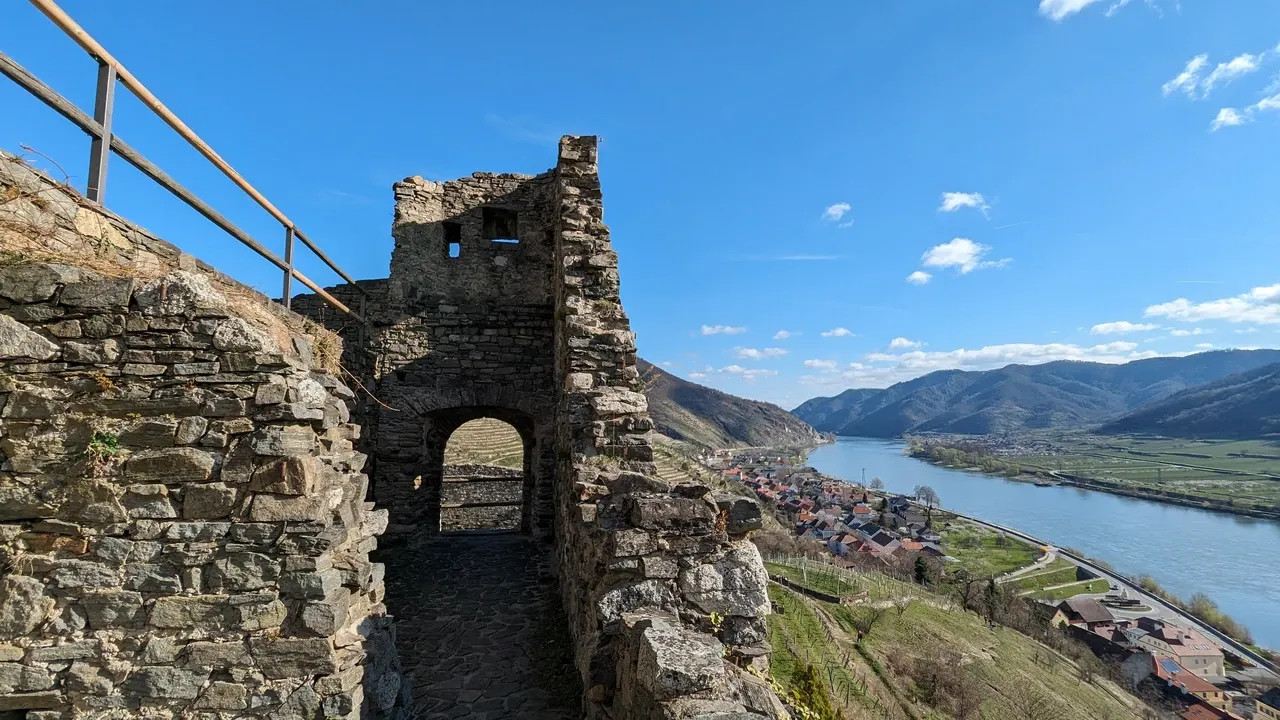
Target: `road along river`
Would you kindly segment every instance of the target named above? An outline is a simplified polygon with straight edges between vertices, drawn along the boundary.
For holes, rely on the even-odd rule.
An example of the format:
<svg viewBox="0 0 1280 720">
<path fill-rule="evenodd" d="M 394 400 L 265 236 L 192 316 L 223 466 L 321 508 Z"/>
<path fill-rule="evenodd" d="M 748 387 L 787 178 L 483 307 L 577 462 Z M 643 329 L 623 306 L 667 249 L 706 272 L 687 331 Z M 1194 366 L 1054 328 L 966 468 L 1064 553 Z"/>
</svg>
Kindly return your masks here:
<svg viewBox="0 0 1280 720">
<path fill-rule="evenodd" d="M 902 442 L 863 438 L 841 438 L 835 443 L 812 450 L 807 463 L 825 474 L 855 482 L 879 477 L 889 491 L 910 494 L 917 485 L 930 485 L 937 493 L 946 509 L 1021 531 L 1060 547 L 1072 548 L 1113 565 L 1120 574 L 1152 576 L 1167 590 L 1185 598 L 1202 591 L 1215 600 L 1223 611 L 1250 628 L 1258 645 L 1280 649 L 1280 523 L 1062 486 L 1042 488 L 989 475 L 942 468 L 902 454 Z"/>
</svg>

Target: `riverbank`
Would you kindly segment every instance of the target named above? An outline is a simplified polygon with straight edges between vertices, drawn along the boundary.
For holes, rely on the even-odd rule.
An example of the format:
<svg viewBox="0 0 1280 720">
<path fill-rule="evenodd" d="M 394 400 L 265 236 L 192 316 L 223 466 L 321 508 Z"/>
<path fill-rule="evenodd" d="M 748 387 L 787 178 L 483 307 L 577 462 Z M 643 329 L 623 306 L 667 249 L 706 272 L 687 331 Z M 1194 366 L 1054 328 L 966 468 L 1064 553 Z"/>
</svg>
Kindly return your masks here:
<svg viewBox="0 0 1280 720">
<path fill-rule="evenodd" d="M 1178 597 L 1189 598 L 1198 592 L 1208 591 L 1226 613 L 1250 628 L 1260 646 L 1280 647 L 1280 617 L 1274 611 L 1280 604 L 1280 586 L 1273 581 L 1280 573 L 1280 558 L 1273 550 L 1280 545 L 1280 523 L 1217 512 L 1204 512 L 1204 508 L 1161 502 L 1068 486 L 1042 487 L 990 475 L 947 468 L 905 455 L 902 442 L 879 439 L 845 438 L 809 453 L 808 464 L 823 474 L 852 481 L 880 479 L 888 491 L 909 496 L 919 484 L 935 489 L 944 508 L 1051 540 L 1063 546 L 1079 548 L 1082 556 L 1100 558 L 1128 577 L 1152 576 Z"/>
<path fill-rule="evenodd" d="M 1209 511 L 1268 520 L 1280 520 L 1280 507 L 1263 508 L 1253 504 L 1244 505 L 1232 500 L 1223 500 L 1209 496 L 1152 488 L 1146 486 L 1083 476 L 1001 459 L 969 448 L 950 445 L 937 441 L 922 442 L 912 439 L 906 453 L 916 459 L 947 469 L 979 473 L 1013 481 L 1039 485 L 1048 482 L 1133 498 L 1165 503 Z"/>
</svg>

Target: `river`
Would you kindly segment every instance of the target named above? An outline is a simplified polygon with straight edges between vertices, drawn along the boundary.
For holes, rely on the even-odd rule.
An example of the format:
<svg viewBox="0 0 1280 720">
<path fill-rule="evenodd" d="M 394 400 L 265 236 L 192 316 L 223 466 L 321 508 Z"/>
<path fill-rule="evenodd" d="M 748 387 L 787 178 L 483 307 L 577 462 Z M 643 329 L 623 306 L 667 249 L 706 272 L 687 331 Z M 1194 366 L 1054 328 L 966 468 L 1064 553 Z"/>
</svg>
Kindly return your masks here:
<svg viewBox="0 0 1280 720">
<path fill-rule="evenodd" d="M 1280 523 L 1125 497 L 1065 486 L 1042 488 L 989 475 L 940 467 L 902 454 L 903 442 L 864 438 L 839 438 L 836 443 L 819 447 L 810 453 L 808 463 L 822 473 L 855 482 L 879 476 L 888 491 L 909 494 L 919 485 L 929 485 L 940 495 L 942 507 L 1016 529 L 1059 546 L 1074 548 L 1113 565 L 1117 571 L 1130 575 L 1150 575 L 1167 589 L 1184 598 L 1201 591 L 1212 597 L 1222 610 L 1250 628 L 1257 644 L 1280 649 Z"/>
</svg>

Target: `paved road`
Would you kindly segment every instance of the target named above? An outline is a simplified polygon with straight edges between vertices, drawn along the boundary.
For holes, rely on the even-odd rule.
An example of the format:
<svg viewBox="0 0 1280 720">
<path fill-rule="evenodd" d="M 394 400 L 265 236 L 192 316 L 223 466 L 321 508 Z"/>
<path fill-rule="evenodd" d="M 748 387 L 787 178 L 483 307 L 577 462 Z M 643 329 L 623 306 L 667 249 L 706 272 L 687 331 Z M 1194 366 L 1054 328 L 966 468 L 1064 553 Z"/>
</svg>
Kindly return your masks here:
<svg viewBox="0 0 1280 720">
<path fill-rule="evenodd" d="M 1220 647 L 1249 660 L 1276 679 L 1280 680 L 1280 673 L 1264 659 L 1248 648 L 1201 622 L 1181 609 L 1143 591 L 1125 578 L 1084 558 L 1066 552 L 1044 541 L 1017 530 L 951 511 L 947 511 L 956 516 L 1044 547 L 1076 565 L 1110 581 L 1113 587 L 1122 588 L 1127 596 L 1136 598 L 1151 607 L 1151 611 L 1136 614 L 1161 618 L 1174 619 L 1180 624 L 1196 629 Z"/>
<path fill-rule="evenodd" d="M 387 608 L 397 618 L 397 645 L 403 667 L 412 684 L 417 718 L 448 718 L 557 720 L 581 717 L 581 686 L 573 662 L 568 626 L 552 574 L 551 547 L 517 535 L 497 536 L 439 537 L 379 551 L 379 561 L 386 563 Z"/>
</svg>

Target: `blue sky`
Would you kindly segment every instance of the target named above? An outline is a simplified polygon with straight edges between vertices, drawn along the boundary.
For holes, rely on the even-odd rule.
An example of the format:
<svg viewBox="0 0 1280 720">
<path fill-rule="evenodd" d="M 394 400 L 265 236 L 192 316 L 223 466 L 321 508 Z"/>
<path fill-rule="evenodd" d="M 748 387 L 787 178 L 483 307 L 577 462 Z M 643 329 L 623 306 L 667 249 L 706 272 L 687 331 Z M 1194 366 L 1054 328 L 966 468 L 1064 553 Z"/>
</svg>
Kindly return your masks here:
<svg viewBox="0 0 1280 720">
<path fill-rule="evenodd" d="M 1118 361 L 1149 355 L 1280 344 L 1280 206 L 1280 5 L 1272 0 L 921 0 L 893 2 L 561 4 L 487 3 L 306 3 L 107 3 L 65 0 L 62 6 L 356 278 L 386 276 L 390 253 L 391 183 L 410 174 L 445 180 L 477 170 L 539 172 L 553 164 L 556 140 L 562 133 L 599 134 L 607 219 L 621 259 L 624 297 L 643 356 L 698 382 L 787 406 L 854 386 L 880 386 L 945 367 L 975 369 L 1064 358 Z M 276 293 L 280 279 L 267 265 L 117 159 L 107 189 L 108 206 L 249 283 Z M 117 101 L 116 130 L 122 137 L 270 247 L 281 246 L 281 229 L 125 92 Z M 0 9 L 0 49 L 87 110 L 92 106 L 94 63 L 31 7 L 15 1 Z M 82 134 L 7 81 L 0 81 L 0 148 L 39 150 L 83 185 L 89 144 Z M 335 278 L 304 260 L 303 270 L 328 284 Z"/>
</svg>

